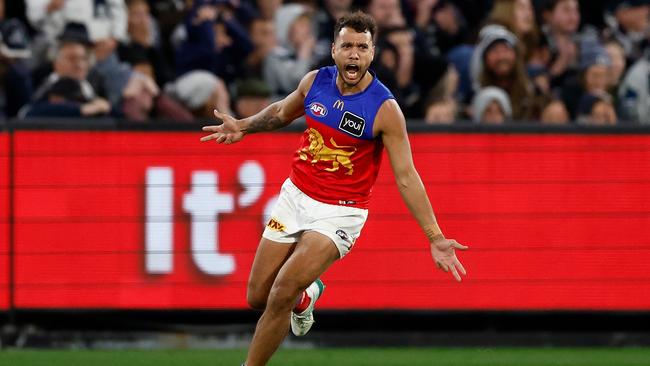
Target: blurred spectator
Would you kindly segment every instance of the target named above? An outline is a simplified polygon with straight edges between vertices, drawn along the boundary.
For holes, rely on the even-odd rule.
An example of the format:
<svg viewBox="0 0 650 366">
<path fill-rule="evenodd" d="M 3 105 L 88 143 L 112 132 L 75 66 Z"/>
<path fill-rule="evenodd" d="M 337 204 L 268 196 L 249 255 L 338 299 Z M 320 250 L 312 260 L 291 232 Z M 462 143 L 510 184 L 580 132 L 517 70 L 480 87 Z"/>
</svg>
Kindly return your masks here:
<svg viewBox="0 0 650 366">
<path fill-rule="evenodd" d="M 606 35 L 616 40 L 622 45 L 628 60 L 635 61 L 642 57 L 644 51 L 650 44 L 650 0 L 612 0 L 605 18 L 607 26 Z"/>
<path fill-rule="evenodd" d="M 503 124 L 512 119 L 512 108 L 511 103 L 507 94 L 504 90 L 496 87 L 487 87 L 480 90 L 474 97 L 472 103 L 472 119 L 474 122 L 494 125 Z"/>
<path fill-rule="evenodd" d="M 619 85 L 627 66 L 624 50 L 620 44 L 616 40 L 612 40 L 605 43 L 605 48 L 610 60 L 610 66 L 608 72 L 608 86 L 610 95 L 617 96 L 617 89 Z"/>
<path fill-rule="evenodd" d="M 336 21 L 344 14 L 350 10 L 352 5 L 352 0 L 322 0 L 323 6 L 317 10 L 315 17 L 316 28 L 317 30 L 316 36 L 317 40 L 315 52 L 317 59 L 321 60 L 325 58 L 331 58 L 330 53 Z"/>
<path fill-rule="evenodd" d="M 475 91 L 488 86 L 495 86 L 505 90 L 512 104 L 512 117 L 517 120 L 530 120 L 540 117 L 534 113 L 537 102 L 532 85 L 526 73 L 521 56 L 518 58 L 517 40 L 515 36 L 502 26 L 490 25 L 482 29 L 480 35 L 480 41 L 472 57 L 471 72 Z"/>
<path fill-rule="evenodd" d="M 247 79 L 239 82 L 236 89 L 235 110 L 237 117 L 242 118 L 247 118 L 257 113 L 271 104 L 271 89 L 262 80 L 256 79 Z"/>
<path fill-rule="evenodd" d="M 593 125 L 598 126 L 615 125 L 617 121 L 615 110 L 610 97 L 606 94 L 584 94 L 580 101 L 577 116 L 577 123 L 585 125 Z"/>
<path fill-rule="evenodd" d="M 178 46 L 176 50 L 176 74 L 181 75 L 194 70 L 204 70 L 212 72 L 228 83 L 232 82 L 238 77 L 244 74 L 245 63 L 243 62 L 252 50 L 253 46 L 246 30 L 237 20 L 234 16 L 233 10 L 228 0 L 195 0 L 192 9 L 185 19 L 184 26 L 186 37 Z"/>
<path fill-rule="evenodd" d="M 312 18 L 304 6 L 297 4 L 292 4 L 291 10 L 284 8 L 283 21 L 289 24 L 286 33 L 278 32 L 278 39 L 280 46 L 276 47 L 266 59 L 264 66 L 264 79 L 270 87 L 274 95 L 279 96 L 287 95 L 297 87 L 301 79 L 312 67 L 316 63 L 314 51 L 316 41 L 312 24 Z"/>
<path fill-rule="evenodd" d="M 156 22 L 150 13 L 149 5 L 146 0 L 127 0 L 128 27 L 128 34 L 127 39 L 119 44 L 118 49 L 118 54 L 120 59 L 132 65 L 133 69 L 146 74 L 156 80 L 157 84 L 163 85 L 173 77 L 172 73 L 169 66 L 166 62 L 163 54 L 160 48 L 160 32 Z"/>
<path fill-rule="evenodd" d="M 458 73 L 452 65 L 448 65 L 447 70 L 430 92 L 428 97 L 428 101 L 425 106 L 425 112 L 424 119 L 426 124 L 449 124 L 454 122 L 458 114 L 458 105 L 455 96 L 458 86 Z"/>
<path fill-rule="evenodd" d="M 449 0 L 410 0 L 408 2 L 415 12 L 415 17 L 414 22 L 418 32 L 423 38 L 424 45 L 431 56 L 441 56 L 446 54 L 449 50 L 463 42 L 467 37 L 468 30 L 466 21 L 461 13 L 453 2 Z"/>
<path fill-rule="evenodd" d="M 609 76 L 608 74 L 611 63 L 607 53 L 595 36 L 593 37 L 586 37 L 581 41 L 579 71 L 578 79 L 568 80 L 562 90 L 562 99 L 568 108 L 571 115 L 575 118 L 580 98 L 585 94 L 599 95 L 606 94 L 609 89 Z"/>
<path fill-rule="evenodd" d="M 127 30 L 127 20 L 124 0 L 103 0 L 99 1 L 79 0 L 26 0 L 27 15 L 31 25 L 39 32 L 39 36 L 34 46 L 37 57 L 42 60 L 46 50 L 56 44 L 56 39 L 64 30 L 66 24 L 72 22 L 84 24 L 88 31 L 90 38 L 94 43 L 99 52 L 106 55 L 110 54 L 115 50 L 118 41 L 126 40 Z"/>
<path fill-rule="evenodd" d="M 633 122 L 643 124 L 650 124 L 650 50 L 647 50 L 645 56 L 632 65 L 620 86 L 618 95 L 621 114 L 622 119 L 627 122 Z"/>
<path fill-rule="evenodd" d="M 193 71 L 181 76 L 173 83 L 166 86 L 165 90 L 170 96 L 190 110 L 195 117 L 199 118 L 210 119 L 214 118 L 213 110 L 216 109 L 223 113 L 232 114 L 230 110 L 230 97 L 224 83 L 211 73 L 201 70 Z"/>
<path fill-rule="evenodd" d="M 598 40 L 586 40 L 581 43 L 580 70 L 583 84 L 583 88 L 586 93 L 597 94 L 602 94 L 607 93 L 610 81 L 608 75 L 611 65 L 611 61 L 604 47 L 600 44 Z"/>
<path fill-rule="evenodd" d="M 249 29 L 250 38 L 253 45 L 253 49 L 246 59 L 246 77 L 263 78 L 263 73 L 264 63 L 267 58 L 277 46 L 277 41 L 275 27 L 275 23 L 271 20 L 260 17 L 252 20 Z"/>
<path fill-rule="evenodd" d="M 575 0 L 543 0 L 543 25 L 542 29 L 548 41 L 552 56 L 551 64 L 549 66 L 549 71 L 554 85 L 561 85 L 566 77 L 570 75 L 574 70 L 577 64 L 578 56 L 578 46 L 576 43 L 577 34 L 580 23 L 580 16 L 579 3 Z"/>
<path fill-rule="evenodd" d="M 30 57 L 31 53 L 29 49 L 29 38 L 25 26 L 17 19 L 4 20 L 4 0 L 0 0 L 0 82 L 1 86 L 0 93 L 0 116 L 14 117 L 22 107 L 30 101 L 32 90 L 32 85 L 30 73 L 25 63 Z"/>
<path fill-rule="evenodd" d="M 42 118 L 53 117 L 61 118 L 66 117 L 95 117 L 106 116 L 111 111 L 111 107 L 107 100 L 101 98 L 89 99 L 84 95 L 81 82 L 74 78 L 65 76 L 60 78 L 51 85 L 42 98 L 29 107 L 25 114 L 25 118 L 33 118 L 38 117 Z"/>
<path fill-rule="evenodd" d="M 546 125 L 567 125 L 570 121 L 570 116 L 568 111 L 564 103 L 560 100 L 551 100 L 546 106 L 541 113 L 540 122 Z"/>
<path fill-rule="evenodd" d="M 143 122 L 153 118 L 166 119 L 183 122 L 190 122 L 194 121 L 193 114 L 179 102 L 170 97 L 165 93 L 161 93 L 153 79 L 147 76 L 136 72 L 130 79 L 123 93 L 122 110 L 125 119 L 132 121 Z"/>
<path fill-rule="evenodd" d="M 256 0 L 257 7 L 260 13 L 263 18 L 271 20 L 275 19 L 276 12 L 282 4 L 282 0 Z"/>
<path fill-rule="evenodd" d="M 94 44 L 90 39 L 84 25 L 79 23 L 69 23 L 59 38 L 59 44 L 53 65 L 53 71 L 37 89 L 33 97 L 39 108 L 44 107 L 38 103 L 46 103 L 48 100 L 48 94 L 54 84 L 62 78 L 69 78 L 75 80 L 79 83 L 84 102 L 96 102 L 97 105 L 104 105 L 105 98 L 101 98 L 97 90 L 101 88 L 100 81 L 96 81 L 94 87 L 88 79 L 90 69 L 91 55 L 91 50 Z M 47 106 L 46 111 L 36 113 L 40 116 L 46 114 L 50 116 L 57 116 L 68 115 L 70 112 L 67 106 L 56 103 L 52 103 L 57 105 Z M 20 111 L 23 116 L 26 111 Z M 33 116 L 34 112 L 27 114 Z M 30 109 L 35 106 L 29 106 Z"/>
<path fill-rule="evenodd" d="M 518 38 L 521 51 L 525 63 L 528 63 L 539 44 L 539 33 L 531 0 L 496 0 L 493 8 L 488 18 L 488 23 L 497 24 L 503 26 L 511 32 Z"/>
<path fill-rule="evenodd" d="M 402 27 L 407 25 L 402 10 L 400 0 L 369 0 L 366 7 L 366 12 L 370 14 L 375 20 L 377 24 L 380 34 L 384 29 L 389 28 Z"/>
<path fill-rule="evenodd" d="M 421 96 L 420 90 L 414 79 L 416 58 L 414 40 L 414 33 L 406 26 L 386 28 L 381 32 L 381 42 L 391 44 L 396 53 L 395 57 L 394 74 L 396 83 L 394 91 L 398 101 L 406 116 L 413 116 L 415 111 L 416 105 Z"/>
</svg>

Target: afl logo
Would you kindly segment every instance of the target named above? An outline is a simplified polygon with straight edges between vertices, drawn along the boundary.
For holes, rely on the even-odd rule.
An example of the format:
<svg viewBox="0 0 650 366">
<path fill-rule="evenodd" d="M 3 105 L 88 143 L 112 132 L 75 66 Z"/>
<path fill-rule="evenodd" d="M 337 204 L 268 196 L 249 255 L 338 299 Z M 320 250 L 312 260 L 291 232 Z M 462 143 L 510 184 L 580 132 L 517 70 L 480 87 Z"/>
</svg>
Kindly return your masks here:
<svg viewBox="0 0 650 366">
<path fill-rule="evenodd" d="M 311 111 L 315 116 L 320 117 L 324 117 L 326 116 L 328 112 L 326 107 L 322 104 L 317 102 L 314 102 L 309 105 L 310 112 Z"/>
</svg>

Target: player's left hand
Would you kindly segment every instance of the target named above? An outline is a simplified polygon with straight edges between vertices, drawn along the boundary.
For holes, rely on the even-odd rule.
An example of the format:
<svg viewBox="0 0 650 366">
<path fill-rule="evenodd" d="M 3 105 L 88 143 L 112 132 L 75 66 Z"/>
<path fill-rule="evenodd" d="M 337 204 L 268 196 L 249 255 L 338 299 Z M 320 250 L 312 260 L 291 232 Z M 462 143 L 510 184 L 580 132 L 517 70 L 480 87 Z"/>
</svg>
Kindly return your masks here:
<svg viewBox="0 0 650 366">
<path fill-rule="evenodd" d="M 468 247 L 463 245 L 452 239 L 441 238 L 430 243 L 431 247 L 431 253 L 437 267 L 438 268 L 446 272 L 450 271 L 456 280 L 460 282 L 461 278 L 459 272 L 466 276 L 466 271 L 456 256 L 455 249 L 464 250 L 468 249 Z"/>
</svg>

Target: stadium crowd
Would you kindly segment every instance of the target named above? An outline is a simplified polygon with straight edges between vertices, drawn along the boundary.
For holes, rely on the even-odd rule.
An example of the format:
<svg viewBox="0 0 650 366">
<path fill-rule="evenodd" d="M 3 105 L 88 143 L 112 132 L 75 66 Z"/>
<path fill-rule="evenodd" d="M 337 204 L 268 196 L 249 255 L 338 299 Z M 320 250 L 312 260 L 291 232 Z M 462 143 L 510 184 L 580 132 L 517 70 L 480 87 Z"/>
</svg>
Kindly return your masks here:
<svg viewBox="0 0 650 366">
<path fill-rule="evenodd" d="M 335 21 L 345 11 L 361 9 L 373 15 L 379 26 L 373 71 L 393 92 L 410 123 L 449 124 L 463 119 L 488 124 L 517 123 L 609 125 L 624 124 L 650 124 L 650 0 L 300 0 L 0 0 L 0 109 L 4 118 L 112 116 L 140 122 L 160 118 L 191 122 L 201 118 L 211 118 L 213 108 L 245 118 L 295 89 L 303 75 L 312 69 L 331 64 L 330 49 Z"/>
</svg>

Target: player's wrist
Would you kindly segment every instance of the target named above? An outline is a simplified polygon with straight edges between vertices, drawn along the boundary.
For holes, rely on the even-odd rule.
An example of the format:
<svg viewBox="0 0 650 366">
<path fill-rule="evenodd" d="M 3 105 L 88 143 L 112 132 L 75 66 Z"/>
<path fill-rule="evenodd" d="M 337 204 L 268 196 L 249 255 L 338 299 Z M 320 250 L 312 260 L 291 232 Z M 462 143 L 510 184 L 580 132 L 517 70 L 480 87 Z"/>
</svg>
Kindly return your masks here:
<svg viewBox="0 0 650 366">
<path fill-rule="evenodd" d="M 246 119 L 239 119 L 235 121 L 236 126 L 237 125 L 239 132 L 241 132 L 242 133 L 242 137 L 250 133 L 248 130 L 247 126 Z"/>
<path fill-rule="evenodd" d="M 430 243 L 433 243 L 439 240 L 445 239 L 445 238 L 441 230 L 436 222 L 433 223 L 428 225 L 426 225 L 422 228 L 427 238 Z"/>
</svg>

